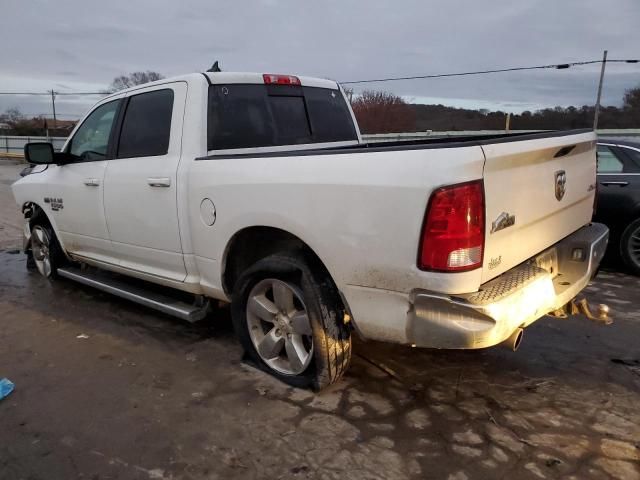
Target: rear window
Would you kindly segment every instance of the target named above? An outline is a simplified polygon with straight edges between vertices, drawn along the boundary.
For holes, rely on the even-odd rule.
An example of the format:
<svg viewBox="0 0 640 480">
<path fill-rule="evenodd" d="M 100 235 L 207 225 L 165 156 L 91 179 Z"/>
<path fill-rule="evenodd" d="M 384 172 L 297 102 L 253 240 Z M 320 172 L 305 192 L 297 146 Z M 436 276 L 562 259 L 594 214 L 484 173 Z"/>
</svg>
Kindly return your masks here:
<svg viewBox="0 0 640 480">
<path fill-rule="evenodd" d="M 607 147 L 603 145 L 598 145 L 597 150 L 597 173 L 622 173 L 624 168 L 624 164 L 614 153 L 614 152 Z"/>
<path fill-rule="evenodd" d="M 351 116 L 345 101 L 339 90 L 311 87 L 304 87 L 284 85 L 238 84 L 210 85 L 208 104 L 208 150 L 247 148 L 356 140 L 357 137 Z"/>
<path fill-rule="evenodd" d="M 169 89 L 162 89 L 132 96 L 127 106 L 120 136 L 117 158 L 124 158 L 165 155 L 168 151 L 170 137 L 173 102 L 173 91 Z"/>
</svg>

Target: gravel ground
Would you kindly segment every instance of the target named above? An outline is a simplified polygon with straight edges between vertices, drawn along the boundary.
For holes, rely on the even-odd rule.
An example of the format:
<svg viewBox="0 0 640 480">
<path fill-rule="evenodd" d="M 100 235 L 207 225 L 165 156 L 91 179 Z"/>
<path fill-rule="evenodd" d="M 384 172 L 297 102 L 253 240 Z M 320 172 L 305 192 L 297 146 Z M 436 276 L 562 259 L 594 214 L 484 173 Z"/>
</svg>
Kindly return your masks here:
<svg viewBox="0 0 640 480">
<path fill-rule="evenodd" d="M 422 350 L 370 342 L 356 342 L 354 361 L 344 381 L 321 394 L 289 388 L 243 362 L 242 353 L 232 333 L 227 309 L 221 308 L 204 321 L 192 326 L 62 279 L 52 283 L 26 270 L 24 255 L 6 249 L 0 253 L 0 376 L 12 379 L 17 389 L 0 403 L 0 479 L 316 479 L 393 479 L 416 478 L 455 479 L 511 478 L 640 479 L 640 310 L 638 303 L 640 279 L 605 270 L 588 290 L 592 300 L 610 304 L 615 324 L 604 327 L 579 317 L 565 320 L 545 318 L 528 328 L 518 353 L 498 348 L 470 352 Z M 0 164 L 0 213 L 6 244 L 19 244 L 20 219 L 12 200 L 8 203 L 6 179 L 20 170 Z"/>
</svg>

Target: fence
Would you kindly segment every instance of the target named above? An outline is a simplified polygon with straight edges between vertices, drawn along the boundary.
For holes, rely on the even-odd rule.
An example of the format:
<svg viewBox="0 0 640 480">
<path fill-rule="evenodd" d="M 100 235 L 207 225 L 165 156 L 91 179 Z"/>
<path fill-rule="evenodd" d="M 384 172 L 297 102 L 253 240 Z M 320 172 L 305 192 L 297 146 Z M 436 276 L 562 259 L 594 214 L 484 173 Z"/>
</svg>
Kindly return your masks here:
<svg viewBox="0 0 640 480">
<path fill-rule="evenodd" d="M 363 140 L 367 142 L 402 141 L 417 140 L 429 138 L 462 136 L 467 135 L 485 135 L 506 133 L 502 130 L 483 130 L 479 131 L 434 131 L 403 133 L 377 134 L 367 134 L 363 135 Z M 24 145 L 29 142 L 49 142 L 53 144 L 54 150 L 60 150 L 66 140 L 66 137 L 20 136 L 0 136 L 0 156 L 22 157 Z M 608 138 L 614 138 L 622 140 L 640 141 L 640 129 L 601 129 L 596 131 L 599 137 Z M 532 132 L 534 131 L 511 131 L 511 133 L 519 133 Z"/>
<path fill-rule="evenodd" d="M 59 151 L 66 140 L 66 137 L 56 137 L 34 136 L 0 136 L 0 157 L 4 156 L 18 157 L 23 155 L 24 147 L 25 144 L 31 142 L 47 142 L 52 143 L 54 150 Z"/>
</svg>

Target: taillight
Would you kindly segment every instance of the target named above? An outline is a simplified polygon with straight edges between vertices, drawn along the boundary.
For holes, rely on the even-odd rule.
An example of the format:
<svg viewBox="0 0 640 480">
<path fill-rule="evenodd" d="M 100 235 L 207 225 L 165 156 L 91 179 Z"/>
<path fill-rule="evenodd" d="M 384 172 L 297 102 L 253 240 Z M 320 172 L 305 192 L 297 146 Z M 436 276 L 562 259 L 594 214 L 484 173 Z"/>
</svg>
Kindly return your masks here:
<svg viewBox="0 0 640 480">
<path fill-rule="evenodd" d="M 431 195 L 423 225 L 418 258 L 419 269 L 441 271 L 465 271 L 481 267 L 483 258 L 485 211 L 483 182 L 480 180 L 467 183 L 440 188 Z"/>
<path fill-rule="evenodd" d="M 263 79 L 265 84 L 284 85 L 289 85 L 300 86 L 301 83 L 298 77 L 289 75 L 271 74 L 263 74 Z"/>
</svg>

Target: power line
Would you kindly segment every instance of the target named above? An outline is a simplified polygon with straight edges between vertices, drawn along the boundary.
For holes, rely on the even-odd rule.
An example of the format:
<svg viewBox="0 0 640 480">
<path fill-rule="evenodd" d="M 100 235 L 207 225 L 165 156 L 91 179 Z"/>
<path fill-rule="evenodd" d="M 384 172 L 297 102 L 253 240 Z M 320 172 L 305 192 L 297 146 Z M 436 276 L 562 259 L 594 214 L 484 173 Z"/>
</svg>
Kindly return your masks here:
<svg viewBox="0 0 640 480">
<path fill-rule="evenodd" d="M 438 78 L 477 75 L 510 72 L 519 71 L 549 69 L 567 69 L 574 66 L 579 66 L 603 63 L 603 60 L 592 60 L 586 61 L 555 64 L 521 67 L 513 67 L 463 72 L 436 74 L 399 77 L 394 77 L 375 79 L 370 79 L 339 82 L 343 85 L 367 83 L 408 80 Z M 104 96 L 111 94 L 113 92 L 61 92 L 53 91 L 54 95 L 61 96 L 103 95 Z M 52 91 L 46 92 L 0 92 L 0 95 L 19 95 L 50 96 Z M 608 59 L 605 63 L 639 63 L 640 59 Z"/>
<path fill-rule="evenodd" d="M 528 70 L 547 69 L 566 69 L 575 66 L 579 66 L 593 64 L 602 63 L 602 60 L 590 60 L 592 61 L 573 62 L 569 63 L 522 67 L 513 67 L 497 69 L 465 72 L 438 74 L 401 77 L 395 77 L 339 82 L 343 85 L 393 81 L 451 77 L 487 74 L 508 72 Z M 605 61 L 608 63 L 638 63 L 639 59 L 613 59 Z"/>
<path fill-rule="evenodd" d="M 53 113 L 49 112 L 22 112 L 21 110 L 21 114 L 24 115 L 42 116 L 44 117 L 49 116 Z M 83 116 L 83 114 L 73 113 L 65 113 L 57 112 L 57 115 L 61 115 L 69 117 L 79 117 Z"/>
</svg>

